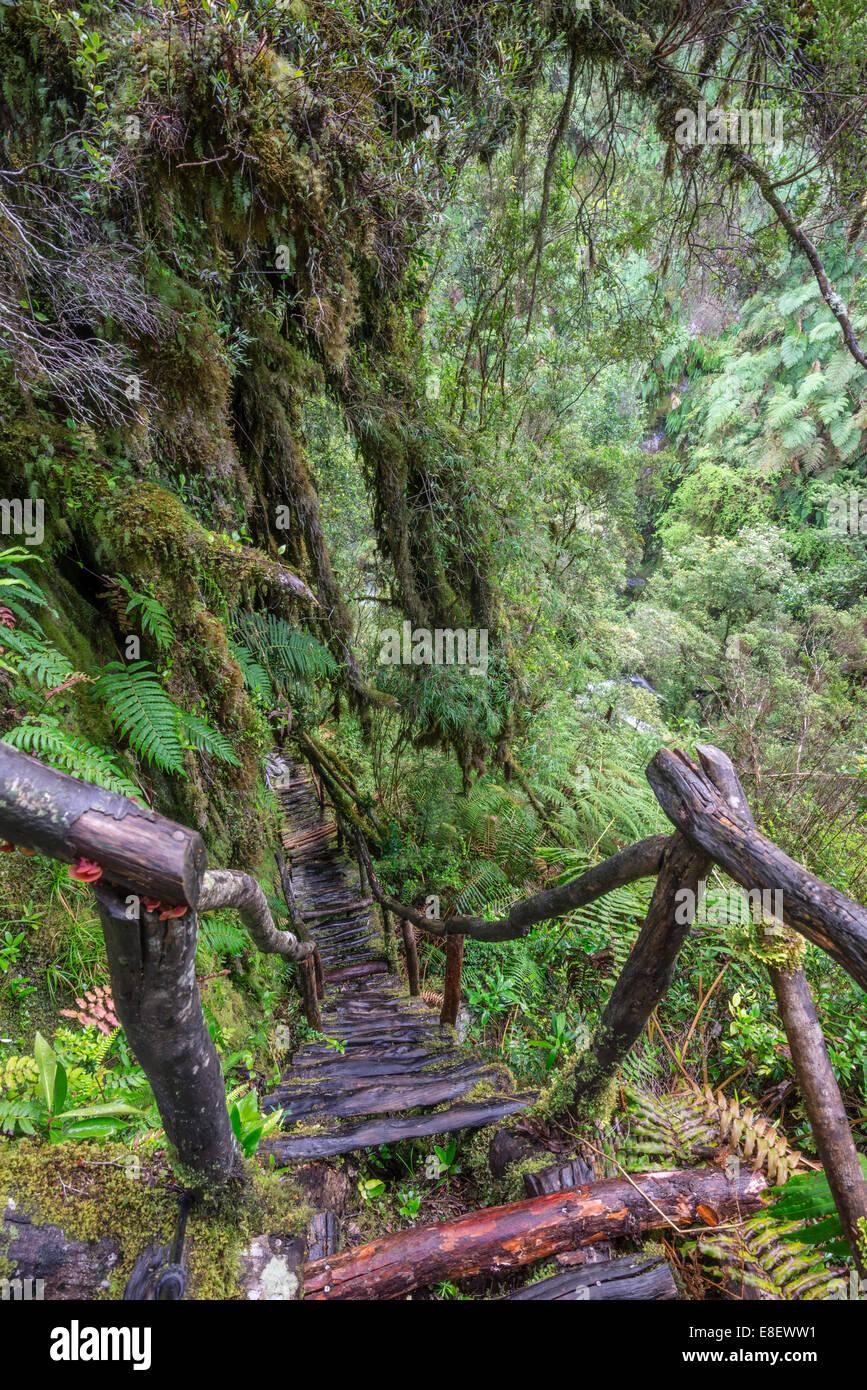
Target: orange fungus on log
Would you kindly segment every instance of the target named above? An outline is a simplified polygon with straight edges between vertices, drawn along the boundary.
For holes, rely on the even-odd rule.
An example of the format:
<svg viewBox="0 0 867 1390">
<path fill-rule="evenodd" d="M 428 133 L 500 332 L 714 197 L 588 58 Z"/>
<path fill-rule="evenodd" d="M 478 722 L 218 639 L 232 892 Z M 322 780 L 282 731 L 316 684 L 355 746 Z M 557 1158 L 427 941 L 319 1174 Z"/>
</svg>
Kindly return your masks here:
<svg viewBox="0 0 867 1390">
<path fill-rule="evenodd" d="M 68 869 L 69 878 L 86 883 L 95 883 L 102 875 L 102 868 L 95 862 L 82 857 L 74 865 L 70 865 Z"/>
</svg>

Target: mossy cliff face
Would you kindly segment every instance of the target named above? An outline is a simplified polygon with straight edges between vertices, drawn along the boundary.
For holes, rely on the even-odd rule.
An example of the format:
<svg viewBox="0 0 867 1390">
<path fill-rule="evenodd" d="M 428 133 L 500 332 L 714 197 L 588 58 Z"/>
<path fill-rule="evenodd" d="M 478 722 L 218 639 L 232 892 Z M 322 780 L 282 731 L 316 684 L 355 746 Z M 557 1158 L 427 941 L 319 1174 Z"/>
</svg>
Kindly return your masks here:
<svg viewBox="0 0 867 1390">
<path fill-rule="evenodd" d="M 341 666 L 343 681 L 363 715 L 369 698 L 351 644 L 353 625 L 331 563 L 305 440 L 305 404 L 321 391 L 332 395 L 363 452 L 379 538 L 410 616 L 432 623 L 496 625 L 481 523 L 452 527 L 453 535 L 481 537 L 475 558 L 412 514 L 406 498 L 428 492 L 462 516 L 470 500 L 454 462 L 473 463 L 464 443 L 437 422 L 425 398 L 420 321 L 426 282 L 417 249 L 431 210 L 422 187 L 438 185 L 435 146 L 424 135 L 423 107 L 436 98 L 437 84 L 429 75 L 411 96 L 385 97 L 357 59 L 363 50 L 389 74 L 412 34 L 389 34 L 395 53 L 378 54 L 379 22 L 292 5 L 266 24 L 252 9 L 159 7 L 151 15 L 97 3 L 88 10 L 86 44 L 78 14 L 27 0 L 0 16 L 0 58 L 18 120 L 7 123 L 10 165 L 31 168 L 33 184 L 15 184 L 16 215 L 26 232 L 50 211 L 53 252 L 34 255 L 25 236 L 12 236 L 2 269 L 33 320 L 7 339 L 0 367 L 0 477 L 5 495 L 42 497 L 47 511 L 45 557 L 58 566 L 79 598 L 60 602 L 60 627 L 90 634 L 113 657 L 125 626 L 99 589 L 97 575 L 119 575 L 156 593 L 175 625 L 169 692 L 185 708 L 198 708 L 230 738 L 242 767 L 202 769 L 191 754 L 186 787 L 171 789 L 175 809 L 214 838 L 226 863 L 255 853 L 265 840 L 248 809 L 266 731 L 246 692 L 226 634 L 238 606 L 259 605 L 299 623 L 312 613 Z M 405 177 L 410 149 L 431 178 Z"/>
</svg>

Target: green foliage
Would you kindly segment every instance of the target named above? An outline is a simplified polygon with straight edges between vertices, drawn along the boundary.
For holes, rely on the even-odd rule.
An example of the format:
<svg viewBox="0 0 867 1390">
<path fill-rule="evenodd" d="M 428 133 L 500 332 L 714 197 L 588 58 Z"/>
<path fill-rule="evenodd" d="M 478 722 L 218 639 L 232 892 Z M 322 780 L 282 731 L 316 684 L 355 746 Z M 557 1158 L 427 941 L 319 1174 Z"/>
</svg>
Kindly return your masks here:
<svg viewBox="0 0 867 1390">
<path fill-rule="evenodd" d="M 817 1245 L 834 1258 L 843 1258 L 851 1254 L 825 1172 L 797 1173 L 776 1192 L 776 1199 L 768 1210 L 776 1221 L 791 1223 L 783 1239 L 806 1245 Z M 867 1180 L 867 1156 L 859 1155 L 864 1175 Z"/>
<path fill-rule="evenodd" d="M 31 1073 L 18 1068 L 13 1088 L 14 1094 L 5 1098 L 0 1097 L 0 1128 L 10 1134 L 33 1135 L 40 1132 L 50 1144 L 72 1139 L 107 1138 L 127 1127 L 131 1118 L 139 1114 L 138 1109 L 121 1099 L 71 1107 L 67 1105 L 70 1083 L 70 1074 L 58 1055 L 38 1030 L 34 1044 L 35 1084 L 31 1079 Z"/>
<path fill-rule="evenodd" d="M 175 635 L 170 616 L 163 604 L 152 594 L 137 593 L 126 578 L 118 576 L 114 582 L 125 592 L 129 600 L 124 611 L 129 615 L 136 615 L 141 623 L 143 631 L 152 637 L 160 649 L 168 649 L 173 645 Z"/>
<path fill-rule="evenodd" d="M 125 665 L 115 660 L 103 667 L 93 686 L 93 696 L 103 702 L 111 722 L 136 751 L 164 771 L 184 774 L 183 738 L 198 749 L 213 755 L 223 762 L 238 767 L 239 761 L 225 735 L 209 726 L 202 717 L 180 710 L 164 691 L 149 663 L 142 660 Z"/>
<path fill-rule="evenodd" d="M 770 1214 L 761 1214 L 733 1227 L 711 1231 L 700 1237 L 693 1247 L 700 1262 L 714 1282 L 725 1276 L 736 1289 L 743 1287 L 754 1290 L 761 1297 L 777 1300 L 810 1300 L 845 1297 L 845 1279 L 828 1266 L 826 1255 L 806 1245 L 794 1243 L 798 1223 L 778 1221 Z"/>
<path fill-rule="evenodd" d="M 67 731 L 56 716 L 43 714 L 39 716 L 25 716 L 20 724 L 4 733 L 3 741 L 43 759 L 49 764 L 80 778 L 130 797 L 141 791 L 119 764 L 116 758 L 101 747 L 87 743 L 84 739 Z"/>
<path fill-rule="evenodd" d="M 229 1098 L 229 1116 L 233 1132 L 245 1157 L 252 1157 L 262 1139 L 279 1127 L 283 1112 L 278 1110 L 266 1115 L 260 1111 L 257 1091 L 248 1089 L 239 1099 L 233 1099 L 234 1091 Z"/>
</svg>

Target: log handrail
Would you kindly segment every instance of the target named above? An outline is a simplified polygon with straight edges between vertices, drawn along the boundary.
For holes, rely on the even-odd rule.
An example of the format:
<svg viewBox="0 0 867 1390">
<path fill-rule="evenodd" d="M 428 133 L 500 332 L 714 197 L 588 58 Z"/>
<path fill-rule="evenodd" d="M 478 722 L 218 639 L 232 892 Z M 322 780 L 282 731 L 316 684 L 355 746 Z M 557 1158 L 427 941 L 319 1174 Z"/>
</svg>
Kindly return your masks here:
<svg viewBox="0 0 867 1390">
<path fill-rule="evenodd" d="M 674 825 L 747 891 L 782 890 L 787 924 L 833 957 L 863 989 L 867 989 L 867 910 L 789 857 L 757 829 L 745 824 L 707 774 L 682 752 L 660 749 L 647 767 L 647 778 L 662 807 Z"/>
</svg>

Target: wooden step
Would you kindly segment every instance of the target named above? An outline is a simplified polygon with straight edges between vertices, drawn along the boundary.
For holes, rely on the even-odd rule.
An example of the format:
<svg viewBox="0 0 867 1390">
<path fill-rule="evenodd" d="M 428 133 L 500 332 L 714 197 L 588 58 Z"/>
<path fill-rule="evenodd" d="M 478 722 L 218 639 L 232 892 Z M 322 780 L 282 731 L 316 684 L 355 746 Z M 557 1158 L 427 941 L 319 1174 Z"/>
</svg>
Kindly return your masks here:
<svg viewBox="0 0 867 1390">
<path fill-rule="evenodd" d="M 661 1301 L 678 1299 L 678 1291 L 670 1268 L 663 1257 L 644 1258 L 630 1256 L 608 1261 L 590 1263 L 526 1286 L 502 1301 Z"/>
<path fill-rule="evenodd" d="M 282 1126 L 288 1130 L 299 1120 L 311 1121 L 330 1118 L 343 1118 L 368 1115 L 390 1115 L 458 1099 L 483 1081 L 496 1081 L 500 1076 L 489 1069 L 473 1068 L 468 1073 L 455 1076 L 401 1077 L 385 1077 L 375 1083 L 353 1089 L 330 1089 L 327 1084 L 320 1089 L 296 1090 L 287 1095 L 278 1090 L 264 1099 L 261 1106 L 265 1110 L 282 1109 L 286 1111 Z"/>
<path fill-rule="evenodd" d="M 537 1097 L 532 1093 L 509 1097 L 495 1096 L 476 1102 L 461 1102 L 442 1111 L 424 1115 L 404 1116 L 325 1127 L 311 1135 L 288 1135 L 263 1142 L 257 1152 L 266 1158 L 272 1152 L 278 1165 L 300 1160 L 323 1158 L 364 1148 L 399 1142 L 409 1138 L 439 1135 L 493 1124 L 508 1115 L 517 1113 L 531 1105 Z"/>
<path fill-rule="evenodd" d="M 340 969 L 324 972 L 325 984 L 335 984 L 359 978 L 363 976 L 375 975 L 388 973 L 388 966 L 385 960 L 381 959 L 350 966 Z"/>
</svg>

